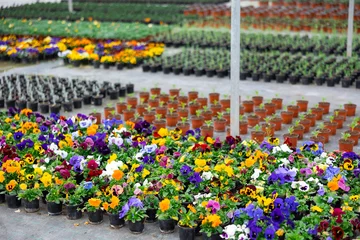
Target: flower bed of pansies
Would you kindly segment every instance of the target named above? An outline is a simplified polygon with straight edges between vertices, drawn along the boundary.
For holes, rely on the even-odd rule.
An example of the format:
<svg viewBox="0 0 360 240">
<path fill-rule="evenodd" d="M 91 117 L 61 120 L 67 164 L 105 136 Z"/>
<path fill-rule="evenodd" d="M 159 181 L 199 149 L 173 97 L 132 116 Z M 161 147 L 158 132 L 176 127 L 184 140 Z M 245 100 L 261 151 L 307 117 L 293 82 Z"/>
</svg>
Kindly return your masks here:
<svg viewBox="0 0 360 240">
<path fill-rule="evenodd" d="M 353 239 L 360 227 L 359 214 L 359 194 L 360 156 L 352 152 L 325 152 L 320 144 L 308 141 L 300 149 L 292 149 L 285 143 L 281 144 L 278 139 L 269 139 L 261 144 L 228 136 L 225 140 L 200 137 L 199 131 L 190 130 L 185 135 L 176 130 L 156 129 L 146 122 L 133 123 L 107 119 L 100 125 L 94 124 L 94 119 L 81 114 L 70 118 L 52 115 L 48 118 L 26 109 L 20 112 L 11 108 L 8 112 L 2 112 L 0 118 L 0 153 L 1 159 L 0 188 L 7 196 L 7 200 L 16 195 L 25 201 L 25 206 L 44 195 L 48 203 L 64 203 L 68 206 L 77 206 L 88 212 L 89 218 L 93 220 L 93 213 L 97 212 L 102 219 L 104 210 L 111 216 L 127 220 L 130 228 L 135 223 L 142 223 L 155 208 L 161 226 L 163 221 L 177 221 L 180 228 L 200 229 L 205 240 L 207 236 L 228 239 Z"/>
<path fill-rule="evenodd" d="M 94 40 L 86 38 L 60 38 L 47 36 L 47 38 L 26 36 L 22 37 L 13 35 L 7 35 L 0 38 L 0 59 L 4 61 L 9 60 L 16 62 L 33 63 L 39 60 L 47 60 L 59 57 L 63 58 L 66 65 L 71 62 L 75 66 L 82 64 L 94 63 L 94 67 L 98 67 L 102 64 L 106 66 L 117 64 L 121 67 L 125 66 L 135 66 L 139 64 L 145 59 L 156 57 L 161 55 L 164 50 L 164 45 L 144 42 L 140 42 L 135 40 L 130 41 L 110 40 Z"/>
</svg>

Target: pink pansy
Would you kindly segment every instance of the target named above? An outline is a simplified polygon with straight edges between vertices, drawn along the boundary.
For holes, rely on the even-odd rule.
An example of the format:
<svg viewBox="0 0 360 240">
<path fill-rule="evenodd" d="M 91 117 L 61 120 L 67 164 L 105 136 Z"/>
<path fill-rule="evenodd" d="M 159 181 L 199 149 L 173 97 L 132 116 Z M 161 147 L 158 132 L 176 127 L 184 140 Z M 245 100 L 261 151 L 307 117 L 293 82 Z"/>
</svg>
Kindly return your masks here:
<svg viewBox="0 0 360 240">
<path fill-rule="evenodd" d="M 339 188 L 340 188 L 344 191 L 348 192 L 350 189 L 350 187 L 348 186 L 346 186 L 344 178 L 341 178 L 338 183 Z"/>
<path fill-rule="evenodd" d="M 212 214 L 215 214 L 219 209 L 220 211 L 220 205 L 217 201 L 211 200 L 210 199 L 206 207 L 209 208 L 211 208 L 212 212 Z"/>
</svg>

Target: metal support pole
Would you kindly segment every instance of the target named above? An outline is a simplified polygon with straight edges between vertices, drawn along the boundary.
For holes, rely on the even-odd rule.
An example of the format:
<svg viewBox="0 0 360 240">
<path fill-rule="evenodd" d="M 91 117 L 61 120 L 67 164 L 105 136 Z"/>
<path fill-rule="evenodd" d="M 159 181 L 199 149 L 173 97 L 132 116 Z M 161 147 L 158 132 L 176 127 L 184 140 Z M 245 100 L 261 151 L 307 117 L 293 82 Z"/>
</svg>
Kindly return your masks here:
<svg viewBox="0 0 360 240">
<path fill-rule="evenodd" d="M 71 12 L 73 12 L 73 1 L 72 0 L 68 0 L 68 8 L 69 12 L 73 13 Z"/>
<path fill-rule="evenodd" d="M 230 90 L 231 96 L 231 124 L 230 128 L 232 136 L 239 136 L 239 109 L 240 99 L 239 101 L 240 96 L 239 92 L 240 66 L 240 4 L 241 0 L 232 0 L 231 3 L 231 92 Z"/>
<path fill-rule="evenodd" d="M 349 0 L 349 5 L 348 20 L 348 24 L 347 41 L 347 57 L 351 57 L 352 55 L 352 51 L 353 33 L 353 29 L 354 11 L 354 0 Z"/>
</svg>

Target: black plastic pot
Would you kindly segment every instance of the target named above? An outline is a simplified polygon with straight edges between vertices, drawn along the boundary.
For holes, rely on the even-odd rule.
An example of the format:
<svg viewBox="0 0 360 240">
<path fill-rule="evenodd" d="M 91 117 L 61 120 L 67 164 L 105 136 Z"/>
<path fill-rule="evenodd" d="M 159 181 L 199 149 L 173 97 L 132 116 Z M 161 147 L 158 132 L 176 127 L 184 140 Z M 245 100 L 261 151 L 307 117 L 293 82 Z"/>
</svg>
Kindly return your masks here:
<svg viewBox="0 0 360 240">
<path fill-rule="evenodd" d="M 209 237 L 205 234 L 207 233 L 202 233 L 202 239 L 205 240 L 221 240 L 222 238 L 221 239 L 220 234 L 214 234 Z"/>
<path fill-rule="evenodd" d="M 144 221 L 138 221 L 134 223 L 130 221 L 129 222 L 129 229 L 132 233 L 137 234 L 139 234 L 143 232 L 144 228 Z"/>
<path fill-rule="evenodd" d="M 94 212 L 88 212 L 88 215 L 89 223 L 95 225 L 99 224 L 103 222 L 103 213 L 101 209 L 99 209 Z"/>
<path fill-rule="evenodd" d="M 270 74 L 264 74 L 264 82 L 271 82 L 272 78 Z"/>
<path fill-rule="evenodd" d="M 38 102 L 32 101 L 34 102 L 29 102 L 28 107 L 30 109 L 35 112 L 36 111 L 38 111 Z"/>
<path fill-rule="evenodd" d="M 166 74 L 170 74 L 171 70 L 172 70 L 171 67 L 166 66 L 168 67 L 163 67 L 163 73 Z"/>
<path fill-rule="evenodd" d="M 126 92 L 129 94 L 134 93 L 134 84 L 130 83 L 128 84 L 126 84 Z"/>
<path fill-rule="evenodd" d="M 18 199 L 17 195 L 11 195 L 5 194 L 5 199 L 7 203 L 8 208 L 14 209 L 15 208 L 19 208 L 21 205 L 21 201 L 22 200 Z"/>
<path fill-rule="evenodd" d="M 226 75 L 226 71 L 224 70 L 217 70 L 216 73 L 217 77 L 220 78 L 224 78 Z"/>
<path fill-rule="evenodd" d="M 82 212 L 77 210 L 77 209 L 83 207 L 80 205 L 73 205 L 75 206 L 66 205 L 67 215 L 67 219 L 72 220 L 76 220 L 81 218 L 82 216 Z"/>
<path fill-rule="evenodd" d="M 156 221 L 157 220 L 156 215 L 157 210 L 155 209 L 150 209 L 152 208 L 146 210 L 146 215 L 148 216 L 145 221 L 148 223 L 152 223 Z"/>
<path fill-rule="evenodd" d="M 16 104 L 19 109 L 23 109 L 27 108 L 27 101 L 23 100 L 18 100 Z"/>
<path fill-rule="evenodd" d="M 309 85 L 310 83 L 310 78 L 308 77 L 304 77 L 304 75 L 301 79 L 301 83 L 304 85 Z"/>
<path fill-rule="evenodd" d="M 106 89 L 102 88 L 101 90 L 100 88 L 100 95 L 103 97 L 101 98 L 106 98 L 107 94 L 107 93 Z"/>
<path fill-rule="evenodd" d="M 11 99 L 7 101 L 6 102 L 6 107 L 8 108 L 12 108 L 10 107 L 14 108 L 16 104 L 16 103 L 15 99 Z"/>
<path fill-rule="evenodd" d="M 240 72 L 240 80 L 246 80 L 247 76 L 248 76 L 248 72 L 246 71 L 242 71 L 244 72 Z"/>
<path fill-rule="evenodd" d="M 41 103 L 39 104 L 40 112 L 44 114 L 49 113 L 50 107 L 48 103 Z"/>
<path fill-rule="evenodd" d="M 343 79 L 341 82 L 342 87 L 345 88 L 349 88 L 351 84 L 351 81 Z"/>
<path fill-rule="evenodd" d="M 252 76 L 252 80 L 255 81 L 259 81 L 260 79 L 260 74 L 256 73 L 253 73 Z"/>
<path fill-rule="evenodd" d="M 319 86 L 320 86 L 324 83 L 323 78 L 319 77 L 320 78 L 315 78 L 315 84 Z"/>
<path fill-rule="evenodd" d="M 95 61 L 94 60 L 93 65 L 95 69 L 99 69 L 101 64 L 100 63 L 99 61 Z"/>
<path fill-rule="evenodd" d="M 150 66 L 150 72 L 155 73 L 158 71 L 158 66 Z"/>
<path fill-rule="evenodd" d="M 213 77 L 215 74 L 216 73 L 215 70 L 209 69 L 207 70 L 206 71 L 206 76 L 209 77 Z"/>
<path fill-rule="evenodd" d="M 194 240 L 195 238 L 195 228 L 191 228 L 183 227 L 179 226 L 179 239 L 182 240 Z"/>
<path fill-rule="evenodd" d="M 48 215 L 51 216 L 61 215 L 62 213 L 62 204 L 61 202 L 58 204 L 54 202 L 47 202 L 47 207 Z"/>
<path fill-rule="evenodd" d="M 188 76 L 192 74 L 192 69 L 186 68 L 183 69 L 183 74 L 186 76 Z"/>
<path fill-rule="evenodd" d="M 195 72 L 195 76 L 199 77 L 203 75 L 204 74 L 204 70 L 202 69 L 196 69 Z"/>
<path fill-rule="evenodd" d="M 80 67 L 80 61 L 76 61 L 72 62 L 73 66 L 76 67 Z"/>
<path fill-rule="evenodd" d="M 149 72 L 150 70 L 150 66 L 146 64 L 143 64 L 142 67 L 143 72 Z M 119 68 L 119 70 L 120 70 L 120 69 Z"/>
<path fill-rule="evenodd" d="M 298 83 L 298 79 L 300 79 L 296 76 L 290 76 L 289 78 L 289 82 L 294 85 Z"/>
<path fill-rule="evenodd" d="M 39 211 L 40 207 L 39 209 L 39 199 L 36 199 L 32 201 L 29 201 L 24 199 L 25 210 L 26 212 L 31 213 Z"/>
<path fill-rule="evenodd" d="M 175 221 L 172 219 L 169 219 L 165 220 L 159 220 L 159 224 L 160 232 L 163 233 L 167 234 L 172 233 L 175 231 Z"/>
<path fill-rule="evenodd" d="M 80 109 L 82 106 L 82 99 L 80 98 L 75 99 L 73 101 L 73 105 L 74 109 Z"/>
<path fill-rule="evenodd" d="M 52 105 L 50 107 L 50 112 L 53 113 L 58 114 L 60 112 L 61 106 L 62 105 L 56 104 Z"/>
<path fill-rule="evenodd" d="M 121 97 L 125 97 L 126 95 L 127 88 L 125 87 L 121 87 L 120 89 L 119 87 L 119 92 L 118 96 Z"/>
<path fill-rule="evenodd" d="M 285 80 L 285 75 L 281 74 L 277 74 L 279 75 L 276 75 L 276 82 L 279 83 L 283 83 Z"/>
<path fill-rule="evenodd" d="M 101 96 L 97 96 L 95 97 L 94 98 L 94 105 L 97 106 L 101 106 L 102 105 L 102 101 L 103 97 Z"/>
<path fill-rule="evenodd" d="M 64 111 L 67 112 L 71 112 L 73 107 L 73 103 L 71 102 L 64 102 L 63 105 Z"/>
<path fill-rule="evenodd" d="M 0 204 L 5 202 L 5 194 L 0 194 Z"/>
<path fill-rule="evenodd" d="M 103 63 L 104 70 L 105 69 L 109 69 L 110 68 L 110 64 L 108 63 Z"/>
<path fill-rule="evenodd" d="M 360 81 L 359 80 L 355 82 L 355 85 L 356 89 L 360 89 Z"/>
<path fill-rule="evenodd" d="M 90 95 L 86 95 L 83 97 L 83 101 L 84 105 L 90 105 L 91 103 L 91 96 Z"/>
<path fill-rule="evenodd" d="M 0 108 L 4 108 L 5 104 L 5 102 L 4 98 L 0 98 Z"/>
<path fill-rule="evenodd" d="M 112 228 L 118 229 L 124 226 L 125 225 L 125 221 L 124 218 L 119 219 L 119 215 L 118 213 L 114 214 L 108 213 L 110 225 L 111 229 Z"/>
<path fill-rule="evenodd" d="M 109 94 L 111 100 L 113 100 L 118 99 L 119 95 L 119 92 L 116 90 L 111 90 Z"/>
<path fill-rule="evenodd" d="M 333 78 L 329 78 L 328 80 L 327 78 L 327 86 L 330 87 L 334 87 L 335 86 L 335 82 Z"/>
</svg>

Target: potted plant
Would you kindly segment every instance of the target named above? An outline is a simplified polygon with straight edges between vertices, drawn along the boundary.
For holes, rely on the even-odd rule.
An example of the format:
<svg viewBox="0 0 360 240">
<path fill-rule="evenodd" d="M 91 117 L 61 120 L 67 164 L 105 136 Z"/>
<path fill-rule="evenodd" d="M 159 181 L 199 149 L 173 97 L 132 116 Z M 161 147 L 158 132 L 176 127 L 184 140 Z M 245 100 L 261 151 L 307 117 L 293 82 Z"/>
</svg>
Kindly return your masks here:
<svg viewBox="0 0 360 240">
<path fill-rule="evenodd" d="M 322 98 L 322 101 L 318 103 L 320 104 L 318 106 L 323 109 L 323 114 L 327 114 L 329 113 L 330 103 L 326 101 L 326 98 Z"/>
<path fill-rule="evenodd" d="M 245 135 L 247 134 L 248 130 L 248 123 L 245 118 L 244 115 L 240 115 L 239 118 L 239 122 L 240 134 Z"/>
<path fill-rule="evenodd" d="M 8 208 L 19 208 L 21 205 L 21 201 L 18 197 L 18 194 L 20 190 L 18 182 L 16 179 L 11 179 L 13 178 L 9 175 L 16 175 L 17 177 L 17 171 L 13 172 L 7 172 L 6 168 L 5 170 L 5 179 L 4 183 L 5 187 L 5 200 L 7 204 Z M 20 173 L 20 165 L 19 165 L 13 161 L 13 163 L 9 166 L 12 166 L 18 168 Z"/>
<path fill-rule="evenodd" d="M 265 134 L 261 129 L 260 125 L 256 124 L 258 125 L 254 126 L 253 131 L 251 131 L 251 139 L 259 143 L 260 143 L 264 140 L 265 136 Z"/>
<path fill-rule="evenodd" d="M 271 117 L 269 117 L 269 116 L 264 119 L 265 121 L 266 122 L 261 125 L 262 129 L 262 131 L 266 133 L 264 134 L 269 137 L 273 137 L 274 136 L 275 128 L 275 124 L 271 123 L 270 124 Z"/>
<path fill-rule="evenodd" d="M 230 108 L 230 96 L 226 94 L 225 94 L 223 99 L 220 100 L 220 104 L 222 107 L 222 111 L 224 111 L 228 108 Z"/>
<path fill-rule="evenodd" d="M 199 128 L 203 125 L 203 121 L 204 121 L 203 117 L 201 116 L 202 110 L 198 109 L 197 111 L 196 109 L 196 115 L 191 117 L 192 124 L 192 128 L 194 129 Z"/>
<path fill-rule="evenodd" d="M 128 94 L 127 101 L 127 105 L 131 105 L 132 106 L 130 107 L 135 109 L 137 105 L 138 102 L 137 97 L 135 97 L 133 93 L 129 93 L 131 94 Z"/>
<path fill-rule="evenodd" d="M 223 116 L 226 121 L 226 125 L 229 126 L 230 124 L 230 119 L 231 121 L 230 117 L 231 118 L 230 112 L 230 108 L 227 108 L 225 112 L 224 111 Z"/>
<path fill-rule="evenodd" d="M 296 148 L 297 144 L 298 136 L 299 138 L 298 134 L 295 134 L 294 132 L 294 128 L 292 125 L 288 130 L 288 134 L 284 134 L 284 136 L 283 134 L 284 140 L 288 140 L 290 142 L 291 146 L 292 147 Z"/>
<path fill-rule="evenodd" d="M 220 94 L 214 91 L 216 90 L 214 88 L 212 93 L 209 93 L 209 99 L 211 105 L 212 103 L 213 105 L 214 101 L 220 102 L 219 101 Z"/>
<path fill-rule="evenodd" d="M 262 102 L 256 110 L 255 108 L 255 114 L 259 117 L 260 121 L 264 121 L 265 118 L 267 114 L 266 110 L 264 109 L 264 105 Z"/>
<path fill-rule="evenodd" d="M 149 102 L 148 100 L 148 105 L 154 108 L 158 107 L 159 105 L 159 100 L 158 95 L 150 95 Z"/>
<path fill-rule="evenodd" d="M 142 98 L 140 99 L 140 103 L 141 104 L 137 105 L 136 109 L 137 113 L 141 116 L 144 116 L 144 113 L 146 110 L 147 105 L 145 104 L 144 103 L 144 99 Z"/>
<path fill-rule="evenodd" d="M 144 199 L 144 205 L 146 208 L 146 213 L 147 217 L 145 220 L 146 222 L 151 223 L 155 222 L 157 220 L 156 213 L 159 205 L 159 201 L 158 197 L 153 194 L 148 194 L 150 195 L 146 195 Z"/>
<path fill-rule="evenodd" d="M 330 116 L 329 119 L 329 121 L 325 121 L 324 123 L 325 127 L 329 129 L 331 131 L 330 134 L 332 135 L 336 135 L 337 127 L 338 123 L 334 121 L 335 116 Z"/>
<path fill-rule="evenodd" d="M 211 120 L 207 120 L 206 122 L 205 120 L 205 126 L 201 126 L 201 135 L 205 137 L 207 136 L 209 137 L 213 137 L 214 129 L 213 125 L 212 127 L 212 122 Z"/>
<path fill-rule="evenodd" d="M 252 100 L 245 100 L 247 101 L 242 101 L 242 104 L 244 108 L 245 113 L 252 113 L 254 110 L 254 102 Z M 249 97 L 247 98 L 249 99 Z"/>
<path fill-rule="evenodd" d="M 155 121 L 154 119 L 153 124 L 157 130 L 161 129 L 162 128 L 166 128 L 166 120 L 164 119 L 162 119 L 162 115 L 160 114 L 156 114 L 155 117 Z"/>
<path fill-rule="evenodd" d="M 297 118 L 298 116 L 299 110 L 299 106 L 294 104 L 296 103 L 294 102 L 292 102 L 290 106 L 289 104 L 287 107 L 287 111 L 292 112 L 293 112 L 293 118 Z"/>
<path fill-rule="evenodd" d="M 178 201 L 174 199 L 168 200 L 170 199 L 166 198 L 165 199 L 159 202 L 159 207 L 157 211 L 157 215 L 159 222 L 159 227 L 161 232 L 166 234 L 174 232 L 175 228 L 175 223 L 178 219 L 178 213 L 180 206 Z"/>
<path fill-rule="evenodd" d="M 177 123 L 176 127 L 181 130 L 183 137 L 190 128 L 190 124 L 186 121 L 189 120 L 185 117 L 181 117 L 181 122 L 179 123 Z"/>
<path fill-rule="evenodd" d="M 293 114 L 295 114 L 291 111 L 288 111 L 285 107 L 283 111 L 281 111 L 281 113 L 282 123 L 285 124 L 291 124 L 293 119 Z"/>
<path fill-rule="evenodd" d="M 90 115 L 91 116 L 95 118 L 96 120 L 96 124 L 100 124 L 101 122 L 101 113 L 97 112 L 97 111 L 95 108 Z"/>
<path fill-rule="evenodd" d="M 221 239 L 219 235 L 222 233 L 223 229 L 221 226 L 222 222 L 220 217 L 218 214 L 214 213 L 215 214 L 211 214 L 205 217 L 201 223 L 201 231 L 203 235 L 203 239 L 206 240 L 210 240 Z"/>
<path fill-rule="evenodd" d="M 142 89 L 139 94 L 140 100 L 141 102 L 141 99 L 143 103 L 147 103 L 149 99 L 150 95 L 150 93 L 145 89 L 147 88 L 142 88 Z"/>
<path fill-rule="evenodd" d="M 116 109 L 118 114 L 123 114 L 123 111 L 126 110 L 127 106 L 125 102 L 125 100 L 122 96 L 121 98 L 120 96 L 119 101 L 116 105 Z"/>
<path fill-rule="evenodd" d="M 56 186 L 52 186 L 48 191 L 48 194 L 46 195 L 46 199 L 48 214 L 49 216 L 53 216 L 60 215 L 62 212 L 62 203 L 63 199 L 62 188 L 58 185 L 54 185 Z"/>
<path fill-rule="evenodd" d="M 342 138 L 338 140 L 339 146 L 339 151 L 344 152 L 353 152 L 354 140 L 350 139 L 351 135 L 348 133 L 342 133 Z"/>
<path fill-rule="evenodd" d="M 252 97 L 252 100 L 254 104 L 254 106 L 258 106 L 263 103 L 263 97 L 259 95 L 259 91 L 255 91 L 255 96 Z"/>
<path fill-rule="evenodd" d="M 176 88 L 176 85 L 172 85 L 172 89 L 169 90 L 169 95 L 172 96 L 173 96 L 177 98 L 178 97 L 180 93 L 180 89 Z"/>
<path fill-rule="evenodd" d="M 333 119 L 333 121 L 337 123 L 337 129 L 341 129 L 343 128 L 343 124 L 345 120 L 345 117 L 344 116 L 339 114 L 340 113 L 339 111 L 335 111 L 335 112 L 334 116 L 335 115 Z"/>
<path fill-rule="evenodd" d="M 143 232 L 144 228 L 144 222 L 147 216 L 146 213 L 146 209 L 143 204 L 141 200 L 135 197 L 131 197 L 126 204 L 125 204 L 120 212 L 120 218 L 124 218 L 128 221 L 129 225 L 129 229 L 132 233 L 137 234 L 139 234 Z"/>
<path fill-rule="evenodd" d="M 221 112 L 219 112 L 217 117 L 214 121 L 214 130 L 218 132 L 225 132 L 226 125 L 226 121 L 223 117 L 223 113 Z"/>
<path fill-rule="evenodd" d="M 322 142 L 320 143 L 324 144 L 325 142 L 325 138 L 323 136 L 319 136 L 319 131 L 315 131 L 317 130 L 311 132 L 310 142 L 311 141 L 312 141 L 316 143 Z"/>
<path fill-rule="evenodd" d="M 111 103 L 108 103 L 106 107 L 104 109 L 104 117 L 105 119 L 109 119 L 109 115 L 110 115 L 112 111 L 115 111 L 115 107 L 113 107 Z"/>
<path fill-rule="evenodd" d="M 221 112 L 222 108 L 220 104 L 219 104 L 217 100 L 214 100 L 213 104 L 211 104 L 210 108 L 212 112 L 212 116 L 215 117 L 217 116 L 218 112 Z"/>
<path fill-rule="evenodd" d="M 123 111 L 124 119 L 124 121 L 127 121 L 133 118 L 134 118 L 135 112 L 135 111 L 132 107 L 132 105 L 128 104 L 127 107 L 127 109 Z"/>
<path fill-rule="evenodd" d="M 356 110 L 357 105 L 350 102 L 346 104 L 344 104 L 344 108 L 346 111 L 346 116 L 355 116 Z"/>
<path fill-rule="evenodd" d="M 296 120 L 298 121 L 295 121 L 294 129 L 294 133 L 297 134 L 298 134 L 299 138 L 298 136 L 298 140 L 302 140 L 303 138 L 304 133 L 305 129 L 305 128 L 301 123 L 300 125 L 300 120 Z"/>
<path fill-rule="evenodd" d="M 160 85 L 157 83 L 155 83 L 154 87 L 150 89 L 151 96 L 152 95 L 156 95 L 156 96 L 160 95 L 161 92 L 161 88 L 157 87 Z"/>
<path fill-rule="evenodd" d="M 180 218 L 178 223 L 179 231 L 179 239 L 182 240 L 194 240 L 195 238 L 195 229 L 197 225 L 196 219 L 197 220 L 198 218 L 195 208 L 193 206 L 189 206 L 191 207 L 187 209 L 183 207 L 182 207 L 179 214 Z"/>
<path fill-rule="evenodd" d="M 326 128 L 324 123 L 320 123 L 322 124 L 319 124 L 317 131 L 320 133 L 317 135 L 322 136 L 323 136 L 325 140 L 325 142 L 323 143 L 328 143 L 329 142 L 329 138 L 331 133 L 331 130 L 327 128 Z"/>
<path fill-rule="evenodd" d="M 251 128 L 255 126 L 260 123 L 260 119 L 257 115 L 253 114 L 249 114 L 247 118 L 248 126 Z"/>
<path fill-rule="evenodd" d="M 190 100 L 189 107 L 189 111 L 190 115 L 196 115 L 196 111 L 200 109 L 200 105 L 197 101 L 196 99 L 194 100 Z"/>
<path fill-rule="evenodd" d="M 68 196 L 66 200 L 65 199 L 67 215 L 67 219 L 72 220 L 76 220 L 81 218 L 82 217 L 82 213 L 81 209 L 83 206 L 83 199 L 86 195 L 85 189 L 81 185 L 77 186 L 72 182 L 70 181 L 64 184 L 65 191 L 65 193 Z"/>
<path fill-rule="evenodd" d="M 358 145 L 358 141 L 360 136 L 360 132 L 354 130 L 357 125 L 358 125 L 357 120 L 357 118 L 354 118 L 350 125 L 350 130 L 349 130 L 344 133 L 346 133 L 350 134 L 350 139 L 354 140 L 354 146 Z"/>
<path fill-rule="evenodd" d="M 170 108 L 168 109 L 169 113 L 166 116 L 166 118 L 167 126 L 171 127 L 175 127 L 178 121 L 178 114 L 176 113 L 174 113 L 174 108 Z"/>
<path fill-rule="evenodd" d="M 307 112 L 308 102 L 303 96 L 301 100 L 297 100 L 297 104 L 299 107 L 299 111 L 302 112 Z"/>
<path fill-rule="evenodd" d="M 282 105 L 283 99 L 278 97 L 280 96 L 277 94 L 275 94 L 275 98 L 274 98 L 270 101 L 275 104 L 277 110 L 278 108 L 278 110 L 282 109 Z"/>
<path fill-rule="evenodd" d="M 179 103 L 178 102 L 176 99 L 176 96 L 172 95 L 174 96 L 169 96 L 170 99 L 167 105 L 168 110 L 169 108 L 173 108 L 175 110 L 179 109 L 178 108 Z"/>
<path fill-rule="evenodd" d="M 103 213 L 101 208 L 101 204 L 102 202 L 100 198 L 90 198 L 85 204 L 85 209 L 87 210 L 88 214 L 89 223 L 92 224 L 96 225 L 102 223 L 103 221 Z"/>
<path fill-rule="evenodd" d="M 159 105 L 156 109 L 155 112 L 156 110 L 156 114 L 161 114 L 162 118 L 165 118 L 167 113 L 167 107 L 164 106 L 165 102 L 161 101 L 160 101 Z"/>
<path fill-rule="evenodd" d="M 318 106 L 320 105 L 315 105 L 315 107 L 313 108 L 311 108 L 312 113 L 316 115 L 316 120 L 322 120 L 323 113 L 323 109 Z"/>
<path fill-rule="evenodd" d="M 26 212 L 30 213 L 39 211 L 39 200 L 42 195 L 42 192 L 40 188 L 38 183 L 32 184 L 31 188 L 28 188 L 27 184 L 25 183 L 20 184 L 20 186 L 21 190 L 18 195 L 19 199 L 23 199 L 24 200 L 25 210 Z"/>
</svg>

